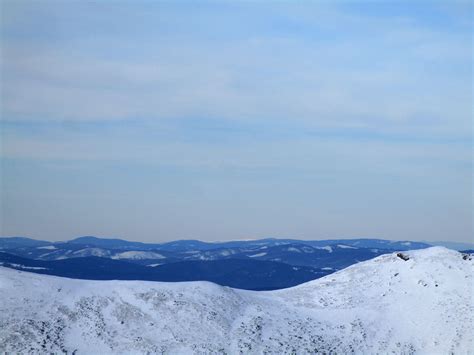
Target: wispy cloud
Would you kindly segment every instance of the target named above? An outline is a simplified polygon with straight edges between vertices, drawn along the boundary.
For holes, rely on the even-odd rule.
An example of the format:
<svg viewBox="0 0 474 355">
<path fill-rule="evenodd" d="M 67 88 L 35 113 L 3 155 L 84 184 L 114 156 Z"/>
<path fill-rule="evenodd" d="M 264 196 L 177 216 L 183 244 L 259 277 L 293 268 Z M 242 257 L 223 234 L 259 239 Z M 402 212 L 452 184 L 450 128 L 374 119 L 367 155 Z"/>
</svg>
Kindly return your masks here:
<svg viewBox="0 0 474 355">
<path fill-rule="evenodd" d="M 101 28 L 75 28 L 89 9 L 74 14 L 74 9 L 67 11 L 72 25 L 63 24 L 67 36 L 69 30 L 76 34 L 68 43 L 53 40 L 61 37 L 62 25 L 50 36 L 52 41 L 31 46 L 29 40 L 19 45 L 8 36 L 4 42 L 3 71 L 4 76 L 3 111 L 5 118 L 11 120 L 59 120 L 162 119 L 192 117 L 208 117 L 239 120 L 273 120 L 277 119 L 303 121 L 315 126 L 384 128 L 430 130 L 462 134 L 470 125 L 471 87 L 469 77 L 472 56 L 468 33 L 428 27 L 413 18 L 409 21 L 398 17 L 381 19 L 361 14 L 349 14 L 337 8 L 330 8 L 330 19 L 318 15 L 328 13 L 327 7 L 314 4 L 306 7 L 276 6 L 269 12 L 276 17 L 264 16 L 269 7 L 260 6 L 237 8 L 240 16 L 224 11 L 203 11 L 195 18 L 185 11 L 171 11 L 166 22 L 182 24 L 185 30 L 177 26 L 177 34 L 159 31 L 160 9 L 155 9 L 158 25 L 154 26 L 154 16 L 144 15 L 143 41 L 137 35 L 125 45 L 118 42 L 114 32 L 97 40 L 91 35 Z M 241 25 L 235 23 L 235 16 L 250 18 L 248 29 L 228 37 L 219 35 L 219 31 L 230 32 Z M 112 11 L 103 21 L 107 23 L 122 23 L 127 30 L 132 24 Z M 100 52 L 87 50 L 90 46 L 104 48 L 114 54 L 105 58 Z M 281 23 L 284 30 L 270 28 L 273 22 Z M 423 128 L 418 127 L 418 119 L 423 119 Z M 6 27 L 14 33 L 15 24 Z"/>
</svg>

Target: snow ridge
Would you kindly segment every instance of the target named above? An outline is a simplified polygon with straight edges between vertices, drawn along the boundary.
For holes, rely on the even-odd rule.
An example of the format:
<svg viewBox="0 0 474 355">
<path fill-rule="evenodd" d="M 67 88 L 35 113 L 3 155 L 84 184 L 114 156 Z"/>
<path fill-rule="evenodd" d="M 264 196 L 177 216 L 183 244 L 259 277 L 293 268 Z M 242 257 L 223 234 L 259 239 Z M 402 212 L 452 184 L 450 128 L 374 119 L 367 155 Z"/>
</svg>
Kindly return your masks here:
<svg viewBox="0 0 474 355">
<path fill-rule="evenodd" d="M 395 253 L 385 255 L 352 266 L 329 276 L 288 289 L 268 292 L 243 291 L 220 286 L 207 282 L 166 283 L 137 281 L 85 281 L 34 274 L 0 267 L 0 352 L 42 352 L 117 353 L 125 352 L 194 353 L 316 353 L 390 353 L 471 353 L 474 348 L 473 287 L 474 262 L 471 257 L 440 247 L 402 253 L 405 260 Z"/>
</svg>

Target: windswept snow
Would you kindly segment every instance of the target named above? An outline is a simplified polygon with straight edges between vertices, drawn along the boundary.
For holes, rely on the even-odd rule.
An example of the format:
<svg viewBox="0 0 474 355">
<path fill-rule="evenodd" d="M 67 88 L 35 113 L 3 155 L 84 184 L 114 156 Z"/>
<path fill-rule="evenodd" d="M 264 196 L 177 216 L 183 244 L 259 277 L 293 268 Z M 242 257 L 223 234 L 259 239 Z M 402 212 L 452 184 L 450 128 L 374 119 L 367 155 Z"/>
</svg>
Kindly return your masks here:
<svg viewBox="0 0 474 355">
<path fill-rule="evenodd" d="M 93 281 L 66 279 L 0 268 L 0 352 L 22 353 L 26 352 L 131 353 L 298 353 L 393 353 L 460 354 L 473 353 L 473 260 L 446 248 L 436 247 L 419 251 L 403 252 L 410 257 L 406 262 L 394 254 L 385 255 L 352 266 L 329 276 L 289 289 L 267 292 L 242 291 L 205 282 L 168 283 L 136 281 Z"/>
</svg>

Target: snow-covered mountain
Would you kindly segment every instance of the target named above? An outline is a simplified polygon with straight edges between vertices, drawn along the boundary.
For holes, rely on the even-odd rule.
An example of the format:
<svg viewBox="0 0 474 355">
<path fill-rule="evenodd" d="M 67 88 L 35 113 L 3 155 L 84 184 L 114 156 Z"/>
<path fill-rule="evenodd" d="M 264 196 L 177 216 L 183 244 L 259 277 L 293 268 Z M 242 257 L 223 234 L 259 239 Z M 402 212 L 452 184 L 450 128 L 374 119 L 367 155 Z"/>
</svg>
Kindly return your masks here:
<svg viewBox="0 0 474 355">
<path fill-rule="evenodd" d="M 371 260 L 359 263 L 329 276 L 288 289 L 268 292 L 242 291 L 205 282 L 168 283 L 136 281 L 85 281 L 36 274 L 0 267 L 0 352 L 51 352 L 108 353 L 131 352 L 200 353 L 351 353 L 454 353 L 458 354 L 471 353 L 474 348 L 473 261 L 471 257 L 439 246 L 428 249 L 383 255 Z"/>
</svg>

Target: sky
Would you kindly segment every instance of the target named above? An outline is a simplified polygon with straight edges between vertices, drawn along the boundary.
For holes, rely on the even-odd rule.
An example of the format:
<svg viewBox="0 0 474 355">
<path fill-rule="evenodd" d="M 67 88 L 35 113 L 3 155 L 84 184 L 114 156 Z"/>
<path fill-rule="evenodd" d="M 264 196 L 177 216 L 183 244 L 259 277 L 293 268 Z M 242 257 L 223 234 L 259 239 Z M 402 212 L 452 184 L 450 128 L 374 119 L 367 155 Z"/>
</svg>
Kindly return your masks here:
<svg viewBox="0 0 474 355">
<path fill-rule="evenodd" d="M 473 241 L 472 168 L 473 98 L 472 59 L 473 4 L 468 1 L 238 1 L 25 1 L 1 0 L 0 185 L 0 235 L 62 241 L 85 235 L 154 242 L 182 239 L 220 240 L 283 237 L 310 239 L 373 237 L 398 240 Z"/>
</svg>

